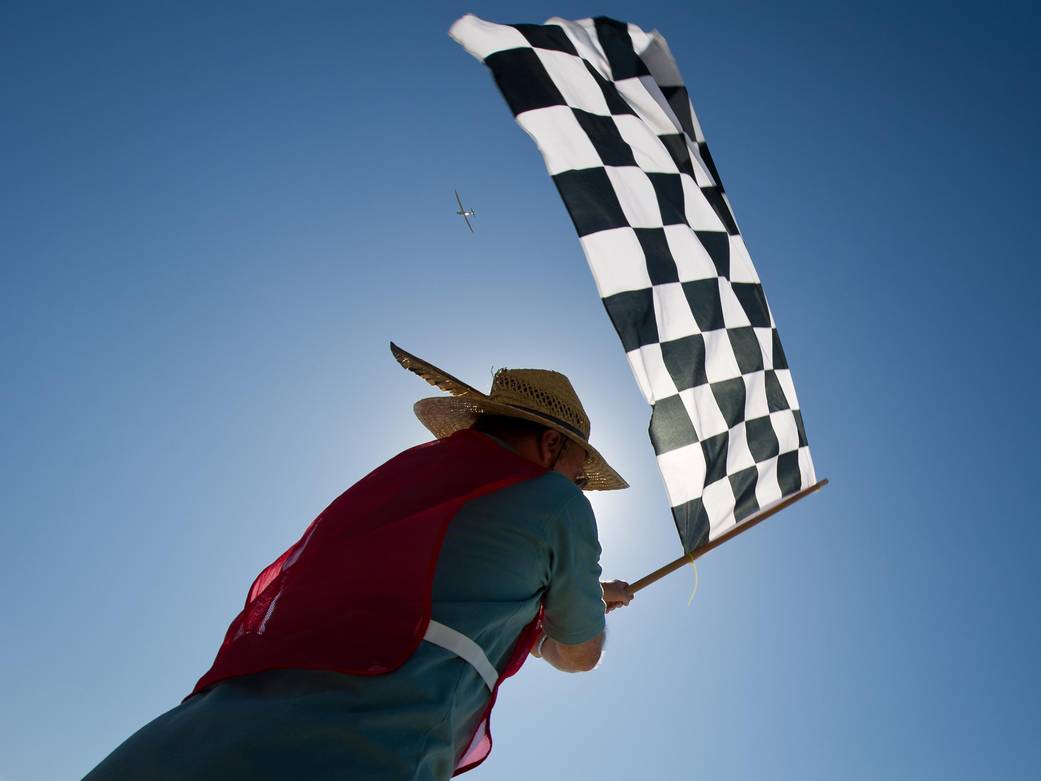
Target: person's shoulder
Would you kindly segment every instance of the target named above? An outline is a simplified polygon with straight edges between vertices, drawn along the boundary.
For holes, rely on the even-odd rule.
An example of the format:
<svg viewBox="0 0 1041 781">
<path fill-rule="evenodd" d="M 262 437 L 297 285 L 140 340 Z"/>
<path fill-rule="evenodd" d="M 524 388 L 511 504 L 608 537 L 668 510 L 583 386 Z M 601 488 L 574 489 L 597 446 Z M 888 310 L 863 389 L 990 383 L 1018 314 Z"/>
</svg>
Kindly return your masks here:
<svg viewBox="0 0 1041 781">
<path fill-rule="evenodd" d="M 548 498 L 562 505 L 583 501 L 588 504 L 584 494 L 575 484 L 561 473 L 554 471 L 547 472 L 529 481 L 533 489 Z"/>
<path fill-rule="evenodd" d="M 495 493 L 492 503 L 509 511 L 548 519 L 567 514 L 580 514 L 591 513 L 591 508 L 583 493 L 574 483 L 558 472 L 548 471 L 543 474 L 510 486 Z"/>
<path fill-rule="evenodd" d="M 582 520 L 592 517 L 592 508 L 582 491 L 563 475 L 556 472 L 547 472 L 505 487 L 471 501 L 468 506 L 487 515 L 491 514 L 522 519 L 529 523 L 539 522 L 558 527 L 561 520 L 573 519 Z"/>
<path fill-rule="evenodd" d="M 586 527 L 595 526 L 595 517 L 592 506 L 584 492 L 565 476 L 555 471 L 544 474 L 532 481 L 541 493 L 548 516 L 555 520 L 554 526 L 569 528 L 575 526 Z"/>
</svg>

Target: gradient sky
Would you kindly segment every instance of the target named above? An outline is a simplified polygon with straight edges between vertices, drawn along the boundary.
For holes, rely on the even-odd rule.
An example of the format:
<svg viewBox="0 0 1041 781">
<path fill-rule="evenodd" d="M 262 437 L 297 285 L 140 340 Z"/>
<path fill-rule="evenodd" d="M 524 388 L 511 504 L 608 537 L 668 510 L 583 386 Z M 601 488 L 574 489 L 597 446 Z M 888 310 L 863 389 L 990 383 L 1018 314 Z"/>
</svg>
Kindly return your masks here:
<svg viewBox="0 0 1041 781">
<path fill-rule="evenodd" d="M 494 367 L 550 367 L 569 373 L 593 420 L 593 441 L 634 488 L 595 496 L 607 576 L 634 580 L 681 553 L 646 433 L 649 416 L 594 287 L 569 219 L 533 144 L 514 123 L 486 70 L 445 35 L 453 19 L 468 11 L 504 23 L 604 14 L 664 32 L 677 58 L 772 307 L 795 378 L 817 471 L 831 486 L 700 560 L 700 588 L 690 608 L 691 571 L 670 575 L 609 619 L 609 646 L 600 670 L 572 677 L 532 662 L 503 692 L 493 725 L 497 750 L 472 779 L 1035 779 L 1041 770 L 1039 519 L 1032 486 L 1040 465 L 1038 346 L 1039 19 L 1027 4 L 545 2 L 398 3 L 4 3 L 0 7 L 0 492 L 0 590 L 0 780 L 77 779 L 138 727 L 179 702 L 207 667 L 254 574 L 283 550 L 336 494 L 396 452 L 426 438 L 409 408 L 431 389 L 393 362 L 389 339 L 486 390 Z M 473 236 L 453 213 L 455 187 L 478 213 Z"/>
</svg>

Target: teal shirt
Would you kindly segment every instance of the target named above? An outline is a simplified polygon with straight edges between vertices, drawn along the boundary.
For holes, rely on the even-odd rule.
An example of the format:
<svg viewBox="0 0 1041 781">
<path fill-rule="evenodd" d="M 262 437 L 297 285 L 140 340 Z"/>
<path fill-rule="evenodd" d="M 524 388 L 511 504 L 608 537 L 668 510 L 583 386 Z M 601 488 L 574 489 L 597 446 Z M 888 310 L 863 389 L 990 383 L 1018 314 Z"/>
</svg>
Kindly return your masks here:
<svg viewBox="0 0 1041 781">
<path fill-rule="evenodd" d="M 86 777 L 90 781 L 117 779 L 351 779 L 355 781 L 437 780 L 449 778 L 490 696 L 484 681 L 465 660 L 424 641 L 406 664 L 390 674 L 370 677 L 306 670 L 279 670 L 227 680 L 165 713 L 135 733 Z M 552 472 L 468 502 L 450 525 L 438 563 L 433 592 L 432 617 L 475 640 L 500 672 L 520 630 L 530 622 L 544 601 L 546 634 L 563 643 L 581 643 L 596 637 L 605 627 L 596 525 L 591 506 L 582 493 L 560 473 Z"/>
</svg>

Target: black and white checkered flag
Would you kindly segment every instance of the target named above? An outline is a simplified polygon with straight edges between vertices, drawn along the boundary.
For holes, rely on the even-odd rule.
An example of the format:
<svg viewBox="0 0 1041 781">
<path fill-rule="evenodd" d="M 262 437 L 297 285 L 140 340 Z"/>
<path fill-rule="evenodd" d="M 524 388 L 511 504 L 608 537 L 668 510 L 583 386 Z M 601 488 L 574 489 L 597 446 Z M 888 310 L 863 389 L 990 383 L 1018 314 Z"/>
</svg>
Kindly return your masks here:
<svg viewBox="0 0 1041 781">
<path fill-rule="evenodd" d="M 553 18 L 544 25 L 497 25 L 468 14 L 453 25 L 449 35 L 489 67 L 518 124 L 535 140 L 572 219 L 605 306 L 620 337 L 639 387 L 653 408 L 649 432 L 684 549 L 690 553 L 716 539 L 757 511 L 816 482 L 792 379 L 760 281 L 746 249 L 674 59 L 662 35 L 606 18 L 571 21 Z"/>
</svg>

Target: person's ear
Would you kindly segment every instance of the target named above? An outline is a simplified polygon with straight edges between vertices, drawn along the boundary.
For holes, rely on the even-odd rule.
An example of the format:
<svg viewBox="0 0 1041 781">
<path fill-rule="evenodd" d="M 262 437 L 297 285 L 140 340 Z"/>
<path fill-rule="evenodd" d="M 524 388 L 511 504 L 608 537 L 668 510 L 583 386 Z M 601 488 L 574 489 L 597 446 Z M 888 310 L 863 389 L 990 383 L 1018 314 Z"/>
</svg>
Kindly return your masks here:
<svg viewBox="0 0 1041 781">
<path fill-rule="evenodd" d="M 549 464 L 553 462 L 562 437 L 560 433 L 554 430 L 550 429 L 543 432 L 539 438 L 539 455 L 543 465 L 548 467 Z"/>
</svg>

